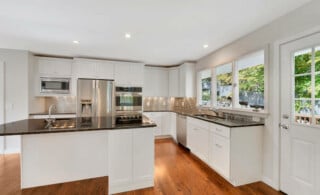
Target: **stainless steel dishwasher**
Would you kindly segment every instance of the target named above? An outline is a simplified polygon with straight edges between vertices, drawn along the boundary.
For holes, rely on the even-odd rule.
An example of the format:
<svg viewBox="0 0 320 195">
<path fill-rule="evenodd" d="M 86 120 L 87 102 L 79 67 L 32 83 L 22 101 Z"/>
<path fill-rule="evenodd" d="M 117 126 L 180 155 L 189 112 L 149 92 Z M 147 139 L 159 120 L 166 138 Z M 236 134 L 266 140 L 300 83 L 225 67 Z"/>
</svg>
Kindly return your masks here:
<svg viewBox="0 0 320 195">
<path fill-rule="evenodd" d="M 179 114 L 177 116 L 177 139 L 178 143 L 179 143 L 185 147 L 187 147 L 187 137 L 186 120 L 186 116 Z"/>
</svg>

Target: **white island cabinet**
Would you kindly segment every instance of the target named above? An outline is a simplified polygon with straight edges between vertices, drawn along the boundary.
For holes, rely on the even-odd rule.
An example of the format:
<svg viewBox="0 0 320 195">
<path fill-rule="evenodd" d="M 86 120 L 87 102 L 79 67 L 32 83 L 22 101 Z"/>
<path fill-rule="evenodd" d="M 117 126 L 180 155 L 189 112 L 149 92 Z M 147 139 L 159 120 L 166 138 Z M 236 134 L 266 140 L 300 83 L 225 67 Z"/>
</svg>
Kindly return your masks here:
<svg viewBox="0 0 320 195">
<path fill-rule="evenodd" d="M 22 135 L 21 168 L 21 188 L 26 188 L 54 184 L 93 178 L 108 176 L 110 194 L 150 187 L 154 186 L 154 131 L 153 127 L 147 127 L 143 128 L 118 129 L 104 130 L 97 130 L 59 133 L 28 134 Z"/>
</svg>

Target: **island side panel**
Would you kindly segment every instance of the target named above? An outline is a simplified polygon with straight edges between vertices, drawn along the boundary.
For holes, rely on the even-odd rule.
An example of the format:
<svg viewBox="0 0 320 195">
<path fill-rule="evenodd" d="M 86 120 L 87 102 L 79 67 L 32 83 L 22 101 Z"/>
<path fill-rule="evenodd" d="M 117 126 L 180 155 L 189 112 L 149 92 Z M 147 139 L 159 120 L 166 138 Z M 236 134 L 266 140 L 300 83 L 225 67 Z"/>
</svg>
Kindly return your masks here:
<svg viewBox="0 0 320 195">
<path fill-rule="evenodd" d="M 60 133 L 43 134 L 23 135 L 21 142 L 21 188 L 26 188 L 65 182 L 100 177 L 108 175 L 108 131 L 86 131 L 84 132 Z"/>
</svg>

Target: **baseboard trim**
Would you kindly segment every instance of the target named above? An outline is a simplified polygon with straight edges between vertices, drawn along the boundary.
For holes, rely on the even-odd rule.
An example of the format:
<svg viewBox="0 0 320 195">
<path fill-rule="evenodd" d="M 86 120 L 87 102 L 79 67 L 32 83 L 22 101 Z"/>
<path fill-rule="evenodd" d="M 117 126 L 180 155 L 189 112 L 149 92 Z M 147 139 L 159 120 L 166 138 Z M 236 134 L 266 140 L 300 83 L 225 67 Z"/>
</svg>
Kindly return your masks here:
<svg viewBox="0 0 320 195">
<path fill-rule="evenodd" d="M 273 180 L 267 177 L 262 177 L 262 182 L 266 184 L 276 190 L 279 190 L 277 186 L 275 186 Z"/>
<path fill-rule="evenodd" d="M 150 180 L 146 180 L 137 182 L 131 184 L 127 184 L 115 185 L 109 184 L 109 194 L 112 194 L 124 192 L 135 190 L 151 187 L 155 186 L 154 185 L 154 180 L 152 179 L 148 179 Z"/>
</svg>

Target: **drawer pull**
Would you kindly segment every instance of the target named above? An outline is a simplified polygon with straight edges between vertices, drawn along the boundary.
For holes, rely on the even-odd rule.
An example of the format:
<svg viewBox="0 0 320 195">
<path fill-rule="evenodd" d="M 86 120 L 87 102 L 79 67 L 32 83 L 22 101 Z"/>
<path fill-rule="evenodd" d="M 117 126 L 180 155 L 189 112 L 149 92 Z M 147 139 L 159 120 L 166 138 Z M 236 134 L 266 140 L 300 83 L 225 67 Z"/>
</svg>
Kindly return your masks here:
<svg viewBox="0 0 320 195">
<path fill-rule="evenodd" d="M 221 148 L 222 148 L 222 146 L 218 144 L 215 144 L 216 147 Z"/>
</svg>

